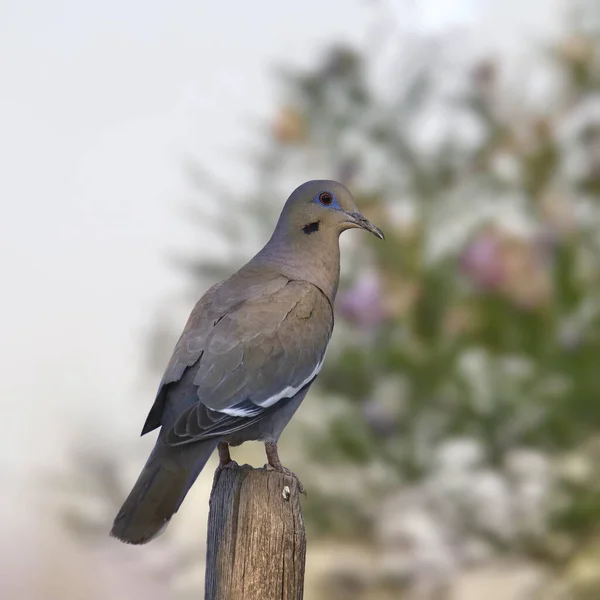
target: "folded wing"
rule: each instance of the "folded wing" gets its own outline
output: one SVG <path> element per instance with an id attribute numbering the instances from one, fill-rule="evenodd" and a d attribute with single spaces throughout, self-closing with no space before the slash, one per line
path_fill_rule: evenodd
<path id="1" fill-rule="evenodd" d="M 260 290 L 220 311 L 215 306 L 214 298 L 200 302 L 196 309 L 200 313 L 192 327 L 186 327 L 163 379 L 163 386 L 178 385 L 174 377 L 181 378 L 186 369 L 193 369 L 194 402 L 185 407 L 163 435 L 168 444 L 179 445 L 232 433 L 259 421 L 315 379 L 320 370 L 333 325 L 333 316 L 330 302 L 319 289 L 308 282 L 279 279 L 270 281 Z M 148 418 L 146 430 L 155 410 L 152 425 L 157 421 L 156 407 L 161 397 L 161 392 Z"/>

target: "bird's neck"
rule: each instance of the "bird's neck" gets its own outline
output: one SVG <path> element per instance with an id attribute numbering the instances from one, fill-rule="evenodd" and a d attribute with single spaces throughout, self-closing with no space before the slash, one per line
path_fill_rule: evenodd
<path id="1" fill-rule="evenodd" d="M 297 235 L 290 240 L 289 236 L 278 236 L 276 232 L 268 243 L 255 257 L 252 262 L 256 262 L 267 265 L 289 278 L 308 282 L 319 288 L 333 304 L 337 291 L 340 272 L 340 259 L 339 238 L 335 235 L 325 235 L 318 231 L 313 233 Z"/>

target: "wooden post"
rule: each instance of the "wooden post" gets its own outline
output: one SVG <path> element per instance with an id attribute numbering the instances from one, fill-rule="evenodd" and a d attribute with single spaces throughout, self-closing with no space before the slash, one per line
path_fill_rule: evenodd
<path id="1" fill-rule="evenodd" d="M 210 500 L 207 545 L 207 557 L 205 583 L 205 600 L 302 600 L 303 596 L 306 543 L 304 524 L 300 504 L 298 484 L 295 478 L 275 471 L 235 465 L 216 473 Z"/>

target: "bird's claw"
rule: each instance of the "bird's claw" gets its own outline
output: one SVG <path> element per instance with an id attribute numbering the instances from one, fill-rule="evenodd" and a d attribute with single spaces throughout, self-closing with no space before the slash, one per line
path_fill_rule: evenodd
<path id="1" fill-rule="evenodd" d="M 230 469 L 238 466 L 237 462 L 232 460 L 227 461 L 229 462 L 219 462 L 219 463 L 215 471 L 213 485 L 215 485 L 219 479 L 221 473 L 227 469 Z"/>
<path id="2" fill-rule="evenodd" d="M 270 464 L 266 464 L 264 468 L 268 471 L 269 470 L 275 471 L 281 473 L 290 477 L 295 480 L 299 492 L 306 497 L 307 496 L 307 492 L 304 486 L 296 474 L 292 471 L 286 467 L 282 466 L 275 467 Z"/>
<path id="3" fill-rule="evenodd" d="M 226 469 L 238 467 L 239 466 L 237 462 L 233 460 L 231 460 L 225 463 L 220 462 L 217 468 L 217 471 L 220 472 Z"/>

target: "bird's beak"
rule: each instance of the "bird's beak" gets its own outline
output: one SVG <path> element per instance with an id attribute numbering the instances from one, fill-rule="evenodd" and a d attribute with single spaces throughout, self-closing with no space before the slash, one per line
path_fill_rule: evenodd
<path id="1" fill-rule="evenodd" d="M 385 239 L 382 231 L 368 220 L 364 216 L 357 212 L 353 212 L 351 213 L 346 213 L 349 218 L 347 222 L 349 227 L 358 227 L 370 232 L 383 241 Z"/>

